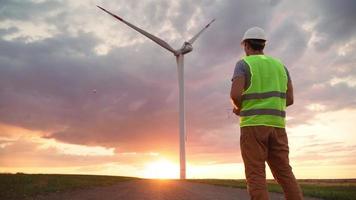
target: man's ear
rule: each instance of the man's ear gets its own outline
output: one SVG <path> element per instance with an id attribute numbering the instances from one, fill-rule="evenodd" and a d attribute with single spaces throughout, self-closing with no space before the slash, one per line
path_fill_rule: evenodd
<path id="1" fill-rule="evenodd" d="M 247 42 L 244 42 L 244 46 L 246 50 L 250 50 L 250 47 Z"/>

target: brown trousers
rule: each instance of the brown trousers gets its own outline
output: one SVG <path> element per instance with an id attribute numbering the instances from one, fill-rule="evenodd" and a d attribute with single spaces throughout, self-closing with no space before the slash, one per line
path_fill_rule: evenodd
<path id="1" fill-rule="evenodd" d="M 282 187 L 287 200 L 299 200 L 303 199 L 303 195 L 289 164 L 289 151 L 287 135 L 284 128 L 280 128 L 264 126 L 252 126 L 250 127 L 241 127 L 241 133 L 240 140 L 241 152 L 245 167 L 245 172 L 247 184 L 247 188 L 252 200 L 268 200 L 269 198 L 266 181 L 265 162 L 267 162 L 275 179 Z"/>

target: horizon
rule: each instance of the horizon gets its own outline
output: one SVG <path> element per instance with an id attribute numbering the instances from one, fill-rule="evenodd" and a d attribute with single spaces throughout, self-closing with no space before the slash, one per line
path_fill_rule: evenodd
<path id="1" fill-rule="evenodd" d="M 146 179 L 163 180 L 161 181 L 168 180 L 183 180 L 178 177 L 179 178 L 146 178 L 130 176 L 112 175 L 91 174 L 56 174 L 36 173 L 30 173 L 16 172 L 10 173 L 4 172 L 0 172 L 0 175 L 72 175 L 77 176 L 75 175 L 82 176 L 100 176 L 119 177 L 133 178 L 142 179 Z M 320 179 L 296 179 L 299 181 L 319 180 L 324 181 L 342 180 L 349 181 L 356 180 L 356 178 L 352 178 L 332 179 L 322 178 Z M 192 178 L 188 178 L 187 180 L 194 179 L 194 180 L 205 179 L 209 179 L 228 180 L 247 180 L 244 178 L 231 179 L 213 178 L 195 178 L 197 179 Z M 267 177 L 266 181 L 275 181 L 275 179 L 273 178 L 268 179 Z"/>
<path id="2" fill-rule="evenodd" d="M 233 116 L 229 93 L 235 64 L 244 54 L 240 41 L 245 31 L 252 26 L 260 26 L 266 30 L 267 42 L 265 53 L 281 59 L 289 70 L 294 87 L 294 105 L 287 108 L 287 128 L 291 165 L 297 179 L 356 179 L 356 139 L 354 120 L 356 116 L 356 14 L 356 2 L 351 0 L 333 1 L 305 1 L 291 2 L 278 0 L 230 1 L 205 0 L 193 2 L 183 0 L 172 2 L 164 0 L 139 2 L 133 1 L 85 0 L 71 1 L 34 0 L 18 1 L 7 0 L 0 7 L 0 173 L 31 173 L 105 175 L 128 176 L 146 178 L 179 178 L 178 86 L 176 62 L 170 53 L 145 37 L 98 9 L 96 5 L 102 6 L 133 24 L 165 40 L 173 47 L 179 47 L 213 19 L 217 19 L 194 43 L 192 52 L 185 56 L 185 87 L 187 139 L 186 147 L 187 179 L 195 178 L 244 179 L 244 169 L 239 146 L 240 131 L 237 117 Z M 266 164 L 267 179 L 273 178 Z"/>

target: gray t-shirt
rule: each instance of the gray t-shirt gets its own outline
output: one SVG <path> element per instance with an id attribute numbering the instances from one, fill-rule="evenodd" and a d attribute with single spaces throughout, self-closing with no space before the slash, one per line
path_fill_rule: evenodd
<path id="1" fill-rule="evenodd" d="M 245 84 L 244 88 L 247 89 L 250 84 L 250 80 L 251 74 L 250 69 L 245 61 L 241 59 L 236 64 L 234 71 L 234 73 L 231 80 L 232 81 L 238 76 L 244 76 L 246 81 L 245 80 Z M 284 67 L 286 71 L 288 77 L 288 81 L 292 80 L 290 78 L 289 72 L 286 67 Z"/>

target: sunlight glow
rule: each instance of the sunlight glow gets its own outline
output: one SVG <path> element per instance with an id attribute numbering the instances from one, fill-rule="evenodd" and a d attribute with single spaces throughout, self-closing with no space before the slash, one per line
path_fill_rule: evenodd
<path id="1" fill-rule="evenodd" d="M 314 103 L 315 104 L 310 104 L 307 106 L 305 107 L 308 109 L 312 111 L 324 111 L 326 108 L 326 106 L 322 104 Z"/>
<path id="2" fill-rule="evenodd" d="M 174 179 L 178 178 L 179 169 L 178 164 L 176 164 L 168 160 L 164 159 L 160 159 L 160 160 L 149 163 L 145 166 L 144 173 L 144 178 L 148 178 L 165 179 Z"/>

